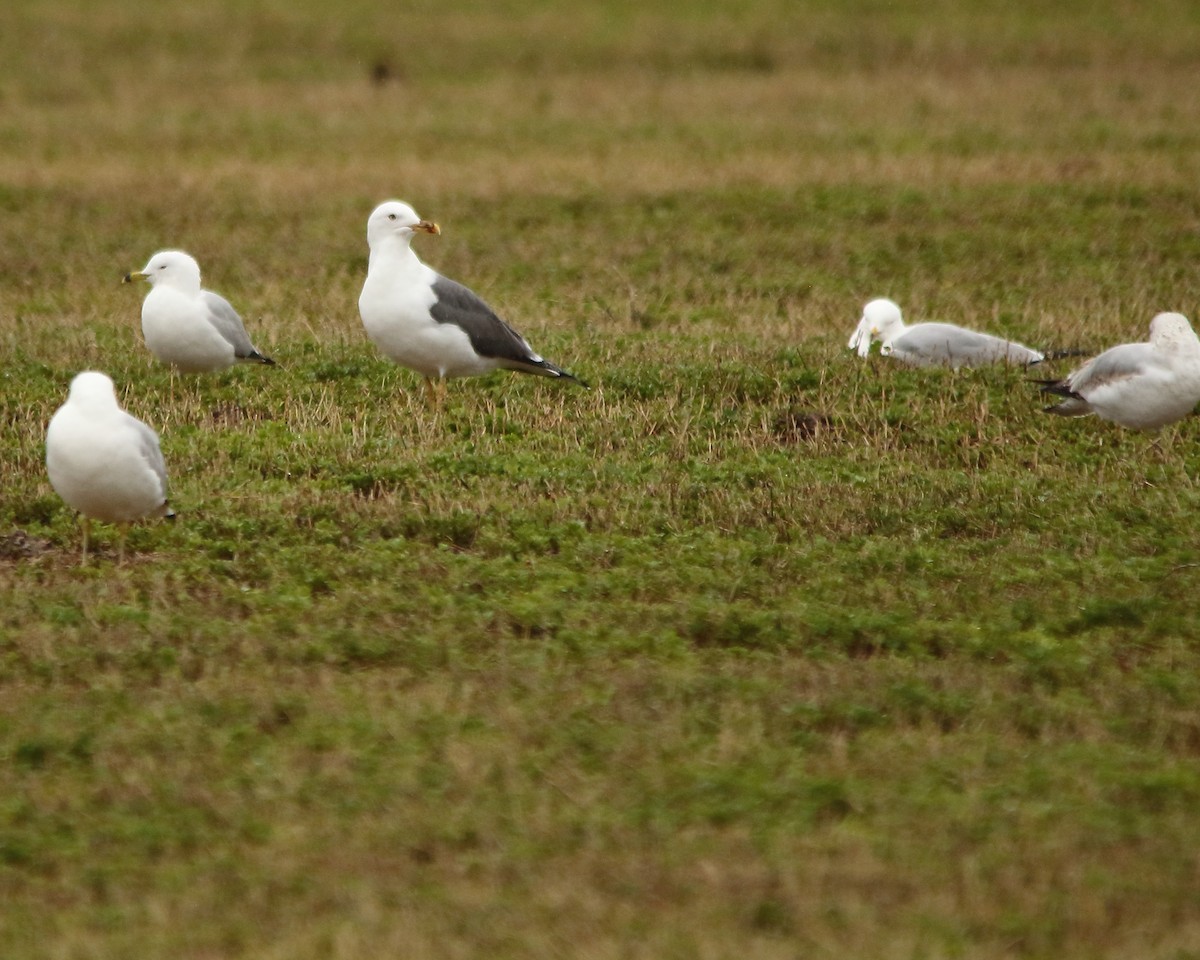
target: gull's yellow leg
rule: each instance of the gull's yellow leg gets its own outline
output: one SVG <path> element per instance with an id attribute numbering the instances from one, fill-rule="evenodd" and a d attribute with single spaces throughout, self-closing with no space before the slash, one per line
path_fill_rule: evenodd
<path id="1" fill-rule="evenodd" d="M 130 528 L 130 522 L 123 522 L 118 524 L 119 536 L 119 542 L 118 565 L 123 564 L 125 555 L 125 548 L 127 536 Z"/>
<path id="2" fill-rule="evenodd" d="M 90 528 L 90 519 L 86 516 L 81 516 L 82 538 L 82 543 L 81 566 L 86 566 L 88 557 L 88 552 Z"/>
<path id="3" fill-rule="evenodd" d="M 424 384 L 426 396 L 427 406 L 436 408 L 437 404 L 437 399 L 436 390 L 432 378 L 424 377 Z"/>

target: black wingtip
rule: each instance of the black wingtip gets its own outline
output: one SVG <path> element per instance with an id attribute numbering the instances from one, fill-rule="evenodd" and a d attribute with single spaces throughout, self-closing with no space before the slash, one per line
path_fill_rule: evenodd
<path id="1" fill-rule="evenodd" d="M 248 356 L 247 359 L 260 364 L 273 366 L 277 365 L 276 361 L 255 351 Z"/>
<path id="2" fill-rule="evenodd" d="M 541 375 L 557 379 L 567 379 L 586 389 L 591 389 L 590 384 L 568 371 L 547 360 L 539 358 L 535 370 L 526 372 L 535 372 Z"/>

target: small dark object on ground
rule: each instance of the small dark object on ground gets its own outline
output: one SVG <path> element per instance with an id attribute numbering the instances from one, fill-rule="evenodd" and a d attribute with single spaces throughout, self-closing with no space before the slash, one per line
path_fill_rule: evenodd
<path id="1" fill-rule="evenodd" d="M 792 440 L 811 439 L 833 429 L 833 421 L 829 415 L 815 410 L 798 407 L 791 407 L 777 416 L 773 425 L 774 433 L 783 440 Z"/>

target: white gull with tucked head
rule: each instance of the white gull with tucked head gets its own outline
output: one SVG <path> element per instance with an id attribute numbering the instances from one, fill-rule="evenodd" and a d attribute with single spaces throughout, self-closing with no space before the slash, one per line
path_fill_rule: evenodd
<path id="1" fill-rule="evenodd" d="M 1044 410 L 1062 416 L 1077 417 L 1091 414 L 1136 430 L 1154 430 L 1187 416 L 1200 400 L 1200 342 L 1186 317 L 1178 313 L 1158 313 L 1151 322 L 1148 342 L 1124 344 L 1111 348 L 1092 359 L 1060 381 L 1042 381 L 1042 391 L 1065 398 L 1061 402 Z"/>
<path id="2" fill-rule="evenodd" d="M 67 401 L 54 413 L 46 433 L 46 463 L 51 485 L 67 504 L 83 515 L 82 562 L 86 563 L 91 519 L 120 525 L 120 556 L 123 560 L 125 539 L 130 523 L 148 515 L 174 517 L 167 501 L 167 474 L 157 435 L 151 427 L 119 408 L 112 379 L 102 373 L 89 371 L 78 374 L 72 381 Z"/>
<path id="3" fill-rule="evenodd" d="M 931 366 L 970 367 L 1002 362 L 1017 365 L 1027 365 L 1043 361 L 1044 354 L 1019 343 L 945 323 L 922 323 L 908 326 L 904 324 L 899 306 L 889 299 L 881 298 L 867 302 L 858 326 L 847 344 L 850 349 L 857 349 L 860 356 L 867 357 L 874 339 L 882 340 L 881 354 L 915 366 Z"/>
<path id="4" fill-rule="evenodd" d="M 430 399 L 436 401 L 435 380 L 442 388 L 446 378 L 483 375 L 499 368 L 578 381 L 574 376 L 538 355 L 524 338 L 469 289 L 445 277 L 423 263 L 410 247 L 415 232 L 440 234 L 438 224 L 420 218 L 409 204 L 392 200 L 379 205 L 368 218 L 367 237 L 370 250 L 368 272 L 359 300 L 360 315 L 369 338 L 388 358 L 424 376 Z"/>
<path id="5" fill-rule="evenodd" d="M 147 347 L 156 358 L 184 373 L 210 372 L 225 369 L 240 361 L 264 364 L 275 364 L 254 347 L 246 332 L 241 318 L 228 301 L 219 295 L 201 288 L 201 273 L 197 260 L 182 251 L 168 250 L 155 253 L 143 269 L 126 275 L 124 280 L 145 279 L 152 285 L 142 305 L 142 328 Z"/>

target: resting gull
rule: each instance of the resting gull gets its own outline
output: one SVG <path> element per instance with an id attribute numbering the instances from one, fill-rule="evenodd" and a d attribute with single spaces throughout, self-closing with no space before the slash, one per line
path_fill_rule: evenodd
<path id="1" fill-rule="evenodd" d="M 483 375 L 500 368 L 579 382 L 578 378 L 535 353 L 527 341 L 470 289 L 437 273 L 418 258 L 410 246 L 416 232 L 440 234 L 437 223 L 421 219 L 408 204 L 392 200 L 379 205 L 368 218 L 367 235 L 370 250 L 368 272 L 359 300 L 360 314 L 368 336 L 386 357 L 423 375 L 430 403 L 440 403 L 447 378 Z"/>
<path id="2" fill-rule="evenodd" d="M 847 346 L 865 357 L 869 354 L 871 343 L 876 339 L 882 340 L 881 355 L 892 356 L 905 363 L 916 366 L 974 367 L 1001 362 L 1017 365 L 1030 365 L 1044 360 L 1044 354 L 1016 342 L 945 323 L 922 323 L 908 326 L 904 324 L 899 306 L 888 298 L 871 300 L 865 305 L 862 317 Z"/>
<path id="3" fill-rule="evenodd" d="M 1132 429 L 1147 431 L 1154 430 L 1187 416 L 1200 400 L 1200 342 L 1186 317 L 1178 313 L 1158 313 L 1151 322 L 1149 341 L 1118 345 L 1098 355 L 1060 381 L 1041 381 L 1043 391 L 1064 398 L 1059 404 L 1044 408 L 1047 412 L 1072 417 L 1094 415 Z"/>
<path id="4" fill-rule="evenodd" d="M 215 293 L 202 289 L 200 267 L 195 259 L 183 251 L 167 250 L 155 253 L 141 271 L 125 274 L 124 283 L 143 278 L 152 286 L 142 305 L 142 328 L 147 347 L 156 358 L 183 373 L 211 372 L 228 368 L 241 361 L 273 365 L 274 361 L 260 353 L 249 339 L 240 316 L 226 299 Z"/>
<path id="5" fill-rule="evenodd" d="M 167 476 L 157 434 L 148 425 L 119 408 L 112 379 L 102 373 L 90 371 L 78 374 L 71 383 L 68 398 L 51 419 L 46 433 L 46 464 L 51 484 L 64 501 L 82 515 L 82 563 L 86 565 L 91 519 L 115 523 L 120 529 L 119 562 L 123 561 L 126 536 L 131 522 L 146 516 L 174 517 L 167 501 Z"/>

